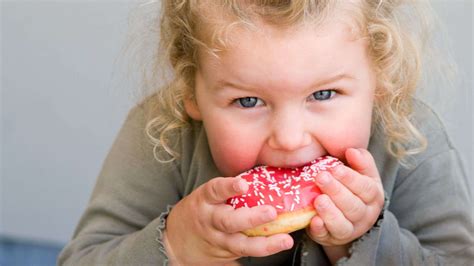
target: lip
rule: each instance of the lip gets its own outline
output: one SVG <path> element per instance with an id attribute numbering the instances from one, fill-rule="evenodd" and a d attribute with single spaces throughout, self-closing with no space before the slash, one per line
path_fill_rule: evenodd
<path id="1" fill-rule="evenodd" d="M 328 154 L 327 152 L 321 151 L 318 149 L 307 149 L 309 150 L 304 150 L 296 152 L 290 153 L 270 152 L 261 154 L 261 160 L 257 160 L 259 165 L 263 165 L 280 168 L 296 168 L 304 166 L 309 164 L 313 161 L 319 158 Z"/>
<path id="2" fill-rule="evenodd" d="M 302 162 L 287 163 L 279 164 L 274 164 L 270 165 L 273 167 L 282 168 L 296 168 L 304 166 L 310 164 L 314 159 L 313 160 Z"/>

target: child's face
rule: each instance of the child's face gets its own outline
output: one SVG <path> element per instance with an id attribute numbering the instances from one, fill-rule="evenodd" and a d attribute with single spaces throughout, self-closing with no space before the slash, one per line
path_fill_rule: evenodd
<path id="1" fill-rule="evenodd" d="M 257 165 L 270 165 L 280 167 L 293 167 L 301 165 L 323 155 L 332 155 L 344 161 L 344 151 L 349 147 L 366 148 L 369 141 L 375 86 L 375 78 L 368 55 L 366 41 L 354 37 L 347 24 L 332 22 L 316 28 L 300 28 L 285 32 L 262 24 L 260 32 L 241 30 L 232 32 L 233 46 L 217 58 L 205 53 L 200 54 L 200 68 L 196 75 L 196 97 L 197 106 L 190 101 L 186 101 L 186 110 L 193 119 L 202 120 L 207 134 L 212 155 L 219 170 L 225 176 L 234 176 Z"/>

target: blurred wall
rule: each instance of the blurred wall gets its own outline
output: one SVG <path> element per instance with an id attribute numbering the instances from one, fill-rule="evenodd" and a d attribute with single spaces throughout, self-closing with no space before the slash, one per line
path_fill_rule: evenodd
<path id="1" fill-rule="evenodd" d="M 68 241 L 78 220 L 86 205 L 102 163 L 132 103 L 130 88 L 120 82 L 121 78 L 115 71 L 126 29 L 128 12 L 132 1 L 115 1 L 1 1 L 1 128 L 0 159 L 1 173 L 0 186 L 1 192 L 0 235 L 62 243 Z M 472 33 L 473 1 L 446 1 L 435 1 L 435 7 L 447 25 L 447 31 L 452 36 L 453 54 L 460 67 L 462 79 L 457 80 L 459 89 L 456 93 L 445 91 L 430 100 L 440 111 L 455 144 L 462 154 L 469 177 L 472 176 L 473 125 L 472 108 Z M 440 104 L 447 99 L 450 104 Z"/>
<path id="2" fill-rule="evenodd" d="M 117 75 L 117 65 L 127 26 L 130 1 L 12 1 L 2 2 L 2 121 L 2 206 L 0 235 L 64 243 L 70 238 L 89 197 L 102 163 L 131 104 L 131 94 Z"/>

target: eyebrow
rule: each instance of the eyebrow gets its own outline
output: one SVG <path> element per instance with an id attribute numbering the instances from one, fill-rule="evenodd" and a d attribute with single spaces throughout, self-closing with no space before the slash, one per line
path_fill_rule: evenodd
<path id="1" fill-rule="evenodd" d="M 318 87 L 344 79 L 357 79 L 354 77 L 346 73 L 341 73 L 324 80 L 315 82 L 315 83 L 311 85 L 312 89 L 314 87 Z"/>
<path id="2" fill-rule="evenodd" d="M 347 79 L 356 79 L 356 78 L 346 73 L 342 73 L 333 76 L 329 78 L 323 80 L 319 80 L 315 82 L 310 85 L 310 88 L 315 88 L 338 81 L 338 80 Z M 252 87 L 248 87 L 239 85 L 232 82 L 221 79 L 216 82 L 215 90 L 219 90 L 223 88 L 224 87 L 230 87 L 235 88 L 241 90 L 249 91 L 253 89 Z"/>

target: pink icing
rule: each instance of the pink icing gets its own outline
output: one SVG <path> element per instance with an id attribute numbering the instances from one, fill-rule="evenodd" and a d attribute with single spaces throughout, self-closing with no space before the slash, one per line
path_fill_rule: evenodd
<path id="1" fill-rule="evenodd" d="M 275 207 L 278 213 L 282 213 L 301 209 L 311 204 L 317 196 L 322 193 L 315 183 L 315 176 L 320 172 L 336 166 L 342 164 L 338 159 L 330 156 L 324 156 L 310 162 L 309 164 L 295 168 L 281 168 L 269 166 L 258 166 L 237 176 L 246 180 L 249 185 L 249 189 L 246 194 L 233 197 L 228 199 L 227 203 L 235 208 L 248 207 L 252 207 L 262 205 L 271 205 Z"/>

